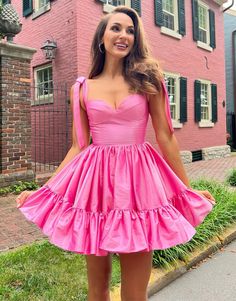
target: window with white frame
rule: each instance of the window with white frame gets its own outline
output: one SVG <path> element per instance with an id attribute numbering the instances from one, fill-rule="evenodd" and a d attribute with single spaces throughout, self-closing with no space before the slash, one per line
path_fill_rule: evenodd
<path id="1" fill-rule="evenodd" d="M 210 83 L 201 81 L 201 88 L 200 92 L 201 104 L 201 120 L 204 121 L 210 121 L 211 119 L 211 102 Z"/>
<path id="2" fill-rule="evenodd" d="M 131 7 L 131 0 L 106 0 L 105 4 L 104 2 L 103 10 L 104 12 L 108 12 L 108 13 L 112 11 L 114 8 L 115 7 L 121 5 L 128 6 L 126 7 Z"/>
<path id="3" fill-rule="evenodd" d="M 34 19 L 45 13 L 50 10 L 51 6 L 51 4 L 49 0 L 34 0 L 34 4 L 33 11 L 32 19 Z"/>
<path id="4" fill-rule="evenodd" d="M 176 21 L 177 17 L 175 13 L 177 11 L 175 7 L 175 0 L 163 0 L 163 26 L 172 30 L 175 30 L 176 28 Z"/>
<path id="5" fill-rule="evenodd" d="M 201 43 L 209 44 L 209 18 L 208 7 L 202 3 L 200 2 L 199 1 L 198 9 L 198 13 L 199 31 L 199 41 L 203 42 Z"/>
<path id="6" fill-rule="evenodd" d="M 158 7 L 154 8 L 156 9 L 155 14 L 155 21 L 157 25 L 161 27 L 161 33 L 171 36 L 178 39 L 180 39 L 183 37 L 181 36 L 185 34 L 185 14 L 181 14 L 182 18 L 180 20 L 179 17 L 179 9 L 182 13 L 184 11 L 184 7 L 182 7 L 183 3 L 182 5 L 178 0 L 163 0 L 162 2 L 161 9 L 161 13 Z"/>
<path id="7" fill-rule="evenodd" d="M 34 4 L 35 2 L 35 10 L 38 10 L 48 5 L 49 1 L 50 0 L 35 0 Z"/>
<path id="8" fill-rule="evenodd" d="M 205 50 L 212 52 L 216 47 L 216 31 L 215 12 L 212 8 L 211 10 L 208 5 L 204 2 L 200 0 L 191 0 L 193 1 L 192 10 L 193 32 L 193 40 L 197 42 L 197 46 Z"/>
<path id="9" fill-rule="evenodd" d="M 51 103 L 53 100 L 53 80 L 52 67 L 51 65 L 47 65 L 47 66 L 35 68 L 34 72 L 35 82 L 35 100 L 37 104 Z"/>
<path id="10" fill-rule="evenodd" d="M 166 73 L 166 71 L 164 75 L 165 77 L 165 81 L 169 97 L 170 106 L 171 118 L 173 121 L 178 122 L 179 122 L 180 112 L 180 106 L 179 99 L 180 101 L 179 88 L 179 76 L 178 74 Z"/>

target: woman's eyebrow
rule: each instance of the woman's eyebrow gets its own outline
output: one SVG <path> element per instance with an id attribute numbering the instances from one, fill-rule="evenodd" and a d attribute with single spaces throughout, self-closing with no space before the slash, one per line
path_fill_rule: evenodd
<path id="1" fill-rule="evenodd" d="M 111 25 L 117 25 L 121 26 L 121 24 L 117 22 L 115 22 Z M 134 27 L 133 25 L 131 25 L 127 27 L 131 28 L 135 28 Z"/>

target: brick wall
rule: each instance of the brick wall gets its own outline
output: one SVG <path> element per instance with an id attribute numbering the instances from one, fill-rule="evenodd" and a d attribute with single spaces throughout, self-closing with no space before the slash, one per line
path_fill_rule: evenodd
<path id="1" fill-rule="evenodd" d="M 225 109 L 222 104 L 226 97 L 225 92 L 224 33 L 223 30 L 224 26 L 222 9 L 213 1 L 207 0 L 203 1 L 215 12 L 216 36 L 216 49 L 212 52 L 207 51 L 198 47 L 193 39 L 192 32 L 192 14 L 191 1 L 185 1 L 186 30 L 186 34 L 181 40 L 165 35 L 160 32 L 160 28 L 155 25 L 154 18 L 154 1 L 145 1 L 143 0 L 141 4 L 142 8 L 142 18 L 149 43 L 153 51 L 153 55 L 159 60 L 164 71 L 178 73 L 188 79 L 188 93 L 187 97 L 188 105 L 188 120 L 181 129 L 175 129 L 175 133 L 178 140 L 181 150 L 188 150 L 192 151 L 204 148 L 226 144 L 226 114 Z M 32 62 L 33 67 L 46 63 L 40 48 L 45 40 L 51 37 L 58 43 L 58 50 L 56 58 L 53 62 L 53 80 L 60 83 L 67 82 L 69 87 L 74 81 L 77 75 L 88 75 L 90 56 L 90 47 L 96 27 L 103 13 L 103 6 L 101 2 L 92 0 L 88 1 L 65 0 L 51 2 L 51 10 L 35 19 L 30 16 L 26 18 L 22 17 L 22 1 L 11 0 L 20 15 L 23 25 L 23 31 L 17 36 L 16 41 L 35 48 L 39 49 Z M 194 81 L 199 78 L 208 80 L 217 85 L 218 91 L 218 121 L 213 128 L 200 128 L 194 120 Z M 151 143 L 155 144 L 155 137 L 150 121 L 147 132 L 147 138 Z"/>
<path id="2" fill-rule="evenodd" d="M 12 184 L 15 180 L 32 180 L 34 176 L 31 163 L 31 132 L 30 109 L 30 60 L 34 52 L 34 50 L 18 46 L 13 44 L 3 43 L 0 42 L 0 95 L 1 117 L 0 158 L 0 187 L 8 184 Z"/>

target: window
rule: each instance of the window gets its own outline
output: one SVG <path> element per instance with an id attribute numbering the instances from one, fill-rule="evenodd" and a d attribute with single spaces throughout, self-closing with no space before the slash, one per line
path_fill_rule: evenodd
<path id="1" fill-rule="evenodd" d="M 172 122 L 174 128 L 181 128 L 182 124 L 180 120 L 180 75 L 178 74 L 169 73 L 165 72 L 164 74 L 165 78 L 165 82 L 168 93 L 170 106 L 170 110 Z"/>
<path id="2" fill-rule="evenodd" d="M 208 11 L 206 7 L 201 5 L 199 5 L 198 8 L 198 13 L 199 31 L 199 41 L 203 42 L 204 43 L 208 44 L 209 36 L 209 32 L 208 23 L 209 25 L 208 16 Z"/>
<path id="3" fill-rule="evenodd" d="M 210 101 L 209 84 L 203 83 L 201 83 L 201 90 L 200 94 L 201 100 L 201 120 L 203 120 L 208 121 L 210 118 L 210 113 L 209 115 L 210 109 Z"/>
<path id="4" fill-rule="evenodd" d="M 170 105 L 171 117 L 173 120 L 177 120 L 178 119 L 177 112 L 177 108 L 176 110 L 177 104 L 177 78 L 173 76 L 167 76 L 166 74 L 165 78 L 167 89 L 169 97 Z"/>
<path id="5" fill-rule="evenodd" d="M 174 4 L 175 1 L 173 0 L 163 0 L 163 26 L 172 30 L 175 30 L 175 20 L 176 20 Z"/>
<path id="6" fill-rule="evenodd" d="M 37 10 L 47 5 L 49 1 L 47 0 L 36 0 L 35 3 L 35 9 Z"/>
<path id="7" fill-rule="evenodd" d="M 131 0 L 108 0 L 104 1 L 103 11 L 108 13 L 112 11 L 114 8 L 115 7 L 120 5 L 124 5 L 130 7 L 131 7 Z"/>
<path id="8" fill-rule="evenodd" d="M 217 122 L 217 88 L 216 84 L 212 84 L 210 81 L 204 80 L 196 80 L 195 83 L 195 87 L 194 91 L 195 95 L 195 121 L 199 123 L 199 127 L 213 127 L 215 122 Z"/>
<path id="9" fill-rule="evenodd" d="M 53 85 L 52 66 L 50 65 L 42 67 L 40 67 L 35 69 L 35 103 L 33 104 L 39 104 L 52 103 L 53 101 Z"/>
<path id="10" fill-rule="evenodd" d="M 192 0 L 193 28 L 193 39 L 197 42 L 197 46 L 204 49 L 208 51 L 214 51 L 212 50 L 216 47 L 215 34 L 215 14 L 213 10 L 209 9 L 209 8 L 204 2 L 196 0 Z"/>
<path id="11" fill-rule="evenodd" d="M 155 23 L 156 25 L 161 27 L 161 33 L 168 35 L 169 35 L 175 38 L 180 39 L 181 39 L 183 34 L 184 36 L 186 31 L 185 28 L 185 1 L 183 0 L 155 0 Z"/>
<path id="12" fill-rule="evenodd" d="M 32 18 L 33 19 L 34 19 L 41 15 L 50 10 L 50 1 L 48 0 L 35 0 L 34 3 L 34 12 Z"/>

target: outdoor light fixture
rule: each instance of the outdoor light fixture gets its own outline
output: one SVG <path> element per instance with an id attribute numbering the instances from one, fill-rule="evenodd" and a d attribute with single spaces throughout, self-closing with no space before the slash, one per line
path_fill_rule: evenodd
<path id="1" fill-rule="evenodd" d="M 44 42 L 43 46 L 41 48 L 43 51 L 45 55 L 45 58 L 49 60 L 55 59 L 56 52 L 57 46 L 56 42 L 52 40 L 53 41 L 49 40 L 46 40 L 48 41 Z"/>

